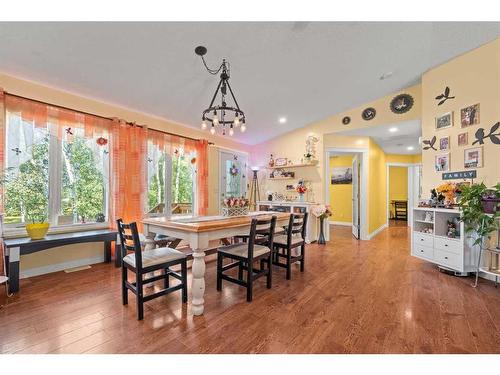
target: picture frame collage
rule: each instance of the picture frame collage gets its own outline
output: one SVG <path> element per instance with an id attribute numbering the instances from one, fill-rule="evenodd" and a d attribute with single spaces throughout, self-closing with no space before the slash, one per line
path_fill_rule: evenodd
<path id="1" fill-rule="evenodd" d="M 457 147 L 465 147 L 469 145 L 468 133 L 465 129 L 471 126 L 480 124 L 480 104 L 478 103 L 460 109 L 460 125 L 464 132 L 457 134 Z M 435 155 L 435 172 L 445 172 L 450 171 L 451 167 L 450 152 L 452 141 L 450 134 L 442 137 L 438 137 L 438 141 L 437 145 L 439 153 Z M 464 148 L 464 158 L 463 167 L 466 169 L 478 168 L 483 167 L 483 146 L 475 146 L 477 147 Z M 454 126 L 454 111 L 449 111 L 435 118 L 435 130 L 439 131 L 450 128 Z"/>

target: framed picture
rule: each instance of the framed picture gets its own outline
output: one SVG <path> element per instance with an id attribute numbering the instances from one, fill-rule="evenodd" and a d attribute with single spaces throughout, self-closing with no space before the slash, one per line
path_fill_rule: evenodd
<path id="1" fill-rule="evenodd" d="M 468 133 L 462 133 L 458 134 L 458 146 L 464 146 L 468 145 Z"/>
<path id="2" fill-rule="evenodd" d="M 450 137 L 448 136 L 449 137 L 440 138 L 439 144 L 439 148 L 441 151 L 445 150 L 449 150 L 450 148 Z"/>
<path id="3" fill-rule="evenodd" d="M 483 150 L 482 146 L 478 146 L 480 147 L 469 148 L 464 150 L 464 168 L 478 168 L 483 166 Z"/>
<path id="4" fill-rule="evenodd" d="M 465 108 L 461 109 L 460 113 L 461 115 L 461 126 L 462 128 L 474 125 L 479 124 L 480 120 L 480 106 L 479 104 L 475 104 Z"/>
<path id="5" fill-rule="evenodd" d="M 446 154 L 439 154 L 435 156 L 435 170 L 438 172 L 445 172 L 450 170 L 450 158 L 449 153 L 444 153 Z"/>
<path id="6" fill-rule="evenodd" d="M 274 166 L 286 166 L 288 162 L 288 159 L 286 158 L 276 158 L 275 161 Z"/>
<path id="7" fill-rule="evenodd" d="M 333 185 L 338 184 L 352 184 L 352 167 L 336 167 L 332 168 L 331 180 L 331 184 Z"/>
<path id="8" fill-rule="evenodd" d="M 446 113 L 441 116 L 435 118 L 435 127 L 437 130 L 452 127 L 453 125 L 453 112 L 449 112 L 447 113 Z"/>

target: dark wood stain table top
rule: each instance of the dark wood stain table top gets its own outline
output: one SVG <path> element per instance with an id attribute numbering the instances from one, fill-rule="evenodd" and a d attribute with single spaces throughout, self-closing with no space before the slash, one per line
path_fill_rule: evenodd
<path id="1" fill-rule="evenodd" d="M 492 282 L 481 280 L 478 289 L 471 288 L 472 278 L 459 278 L 440 273 L 434 265 L 411 257 L 409 253 L 409 235 L 407 227 L 390 227 L 370 241 L 353 241 L 350 227 L 333 226 L 332 241 L 325 246 L 307 245 L 305 273 L 293 272 L 291 281 L 286 280 L 282 269 L 274 269 L 272 290 L 266 289 L 265 279 L 255 283 L 255 297 L 252 303 L 247 303 L 244 289 L 230 283 L 224 284 L 222 293 L 215 290 L 215 262 L 208 261 L 204 316 L 194 317 L 189 306 L 182 305 L 180 298 L 173 295 L 148 302 L 144 321 L 136 321 L 133 297 L 128 307 L 121 305 L 120 271 L 109 264 L 94 265 L 92 269 L 66 274 L 62 272 L 21 280 L 21 293 L 8 300 L 5 308 L 0 310 L 0 352 L 9 353 L 306 353 L 500 353 L 500 288 L 496 289 Z M 0 305 L 5 303 L 4 291 L 0 288 Z"/>

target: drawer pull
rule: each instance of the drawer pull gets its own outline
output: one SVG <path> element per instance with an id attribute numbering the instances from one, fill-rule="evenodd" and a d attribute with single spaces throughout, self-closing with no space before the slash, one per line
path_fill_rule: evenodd
<path id="1" fill-rule="evenodd" d="M 421 250 L 419 251 L 422 253 L 425 251 Z"/>
<path id="2" fill-rule="evenodd" d="M 445 244 L 445 247 L 448 247 L 448 244 Z"/>
<path id="3" fill-rule="evenodd" d="M 425 240 L 421 238 L 420 241 L 424 241 Z"/>
<path id="4" fill-rule="evenodd" d="M 447 255 L 446 257 L 445 255 L 444 259 L 448 259 Z"/>

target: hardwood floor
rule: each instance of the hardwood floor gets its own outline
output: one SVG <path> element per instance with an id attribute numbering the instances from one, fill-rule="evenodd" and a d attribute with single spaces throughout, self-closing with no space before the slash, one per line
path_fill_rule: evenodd
<path id="1" fill-rule="evenodd" d="M 119 270 L 108 264 L 98 264 L 91 269 L 67 274 L 62 272 L 21 280 L 21 294 L 8 300 L 6 307 L 0 311 L 0 351 L 6 353 L 500 353 L 500 288 L 496 289 L 493 283 L 483 280 L 477 290 L 471 287 L 472 278 L 457 278 L 439 272 L 434 265 L 409 257 L 409 241 L 407 227 L 390 227 L 368 242 L 358 242 L 352 239 L 349 227 L 335 227 L 331 242 L 325 246 L 308 245 L 306 256 L 306 271 L 302 274 L 295 268 L 290 281 L 285 280 L 284 270 L 274 268 L 273 289 L 267 290 L 264 278 L 256 282 L 253 303 L 247 303 L 244 288 L 224 282 L 222 293 L 215 290 L 215 262 L 208 263 L 205 315 L 193 318 L 189 305 L 182 306 L 180 292 L 145 303 L 145 321 L 136 321 L 135 298 L 130 294 L 128 307 L 121 305 Z M 0 294 L 0 304 L 4 299 L 3 290 Z"/>

